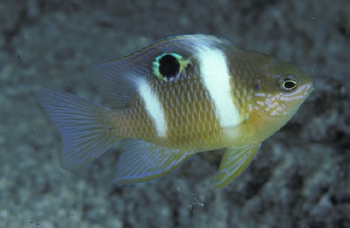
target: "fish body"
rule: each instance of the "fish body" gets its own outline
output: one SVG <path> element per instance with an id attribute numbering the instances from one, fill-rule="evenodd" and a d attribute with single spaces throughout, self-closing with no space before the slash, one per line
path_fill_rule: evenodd
<path id="1" fill-rule="evenodd" d="M 37 93 L 38 99 L 61 134 L 63 145 L 61 156 L 61 165 L 68 170 L 80 167 L 100 156 L 114 143 L 119 141 L 120 153 L 117 161 L 115 182 L 119 184 L 129 184 L 148 181 L 168 174 L 194 154 L 215 149 L 226 148 L 219 170 L 215 187 L 222 188 L 240 175 L 249 165 L 264 140 L 276 132 L 295 114 L 299 107 L 313 90 L 312 79 L 305 73 L 293 65 L 262 53 L 237 48 L 225 40 L 205 35 L 182 35 L 161 40 L 125 57 L 106 60 L 92 65 L 92 69 L 97 73 L 97 85 L 112 99 L 115 109 L 109 109 L 76 96 L 58 90 L 44 89 Z"/>

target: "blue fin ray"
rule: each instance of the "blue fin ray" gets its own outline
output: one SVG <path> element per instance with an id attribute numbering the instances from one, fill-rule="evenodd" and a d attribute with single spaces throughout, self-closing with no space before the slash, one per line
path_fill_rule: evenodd
<path id="1" fill-rule="evenodd" d="M 61 163 L 64 168 L 70 170 L 78 168 L 95 159 L 105 152 L 117 139 L 111 133 L 108 128 L 110 126 L 106 126 L 105 127 L 108 109 L 76 96 L 60 91 L 49 89 L 42 89 L 36 93 L 36 96 L 39 101 L 60 133 L 63 146 L 61 154 Z"/>
<path id="2" fill-rule="evenodd" d="M 121 151 L 122 151 L 118 159 L 116 167 L 116 177 L 114 181 L 118 184 L 130 184 L 149 181 L 166 175 L 173 171 L 184 162 L 192 155 L 190 152 L 185 152 L 178 150 L 165 148 L 140 140 L 134 139 L 136 140 L 128 140 L 128 143 L 122 146 Z"/>
<path id="3" fill-rule="evenodd" d="M 231 182 L 242 174 L 247 168 L 251 162 L 254 158 L 261 144 L 252 144 L 242 148 L 236 148 L 232 147 L 227 149 L 227 150 L 223 156 L 218 172 L 217 180 L 216 181 L 215 188 L 223 188 Z"/>

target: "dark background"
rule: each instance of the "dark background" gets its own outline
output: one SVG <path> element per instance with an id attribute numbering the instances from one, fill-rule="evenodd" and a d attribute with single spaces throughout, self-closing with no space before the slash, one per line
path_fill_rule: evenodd
<path id="1" fill-rule="evenodd" d="M 295 228 L 350 227 L 350 107 L 349 103 L 350 41 L 350 0 L 311 0 L 279 1 L 275 0 L 203 1 L 147 1 L 143 0 L 121 1 L 1 0 L 0 5 L 0 227 L 155 227 L 215 227 L 272 227 Z M 60 139 L 57 132 L 35 99 L 34 92 L 45 87 L 63 90 L 100 103 L 105 103 L 85 70 L 87 64 L 101 59 L 126 55 L 158 39 L 174 35 L 195 33 L 212 34 L 227 39 L 237 46 L 267 53 L 297 65 L 314 78 L 316 85 L 315 90 L 292 120 L 271 138 L 265 141 L 256 158 L 248 169 L 238 180 L 221 190 L 213 189 L 217 167 L 220 161 L 221 151 L 197 154 L 173 174 L 152 182 L 128 186 L 117 186 L 112 183 L 115 169 L 116 152 L 114 148 L 89 166 L 75 172 L 64 171 L 59 164 Z"/>

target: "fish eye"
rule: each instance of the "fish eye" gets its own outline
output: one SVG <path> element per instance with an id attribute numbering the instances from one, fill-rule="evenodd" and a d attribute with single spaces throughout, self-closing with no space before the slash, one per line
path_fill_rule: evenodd
<path id="1" fill-rule="evenodd" d="M 279 79 L 277 83 L 280 90 L 287 92 L 293 91 L 297 86 L 298 84 L 294 76 L 292 75 L 286 75 L 288 76 L 284 77 L 279 78 Z"/>
<path id="2" fill-rule="evenodd" d="M 158 78 L 163 80 L 166 81 L 171 81 L 175 79 L 180 76 L 180 71 L 184 69 L 185 65 L 187 65 L 188 61 L 184 60 L 182 56 L 178 54 L 174 53 L 163 53 L 155 58 L 155 60 L 153 63 L 153 72 Z"/>
<path id="3" fill-rule="evenodd" d="M 176 76 L 179 71 L 180 67 L 179 61 L 173 56 L 171 55 L 165 55 L 159 59 L 159 70 L 160 74 L 167 78 Z"/>

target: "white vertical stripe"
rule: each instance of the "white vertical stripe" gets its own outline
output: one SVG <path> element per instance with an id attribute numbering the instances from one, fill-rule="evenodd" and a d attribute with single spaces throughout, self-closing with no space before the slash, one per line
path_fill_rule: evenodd
<path id="1" fill-rule="evenodd" d="M 138 84 L 138 88 L 140 96 L 143 99 L 145 108 L 149 116 L 152 120 L 156 129 L 158 137 L 164 137 L 166 136 L 167 126 L 165 118 L 165 114 L 161 103 L 157 96 L 152 90 L 152 89 L 148 83 L 145 79 L 139 79 Z"/>
<path id="2" fill-rule="evenodd" d="M 242 121 L 239 112 L 238 107 L 235 106 L 231 92 L 230 77 L 229 71 L 227 65 L 226 59 L 226 55 L 222 51 L 218 49 L 213 47 L 209 48 L 204 46 L 198 46 L 197 49 L 198 53 L 197 53 L 200 65 L 200 72 L 202 80 L 209 93 L 211 98 L 215 104 L 215 108 L 216 116 L 219 121 L 222 128 L 230 127 L 234 126 L 238 124 Z"/>

